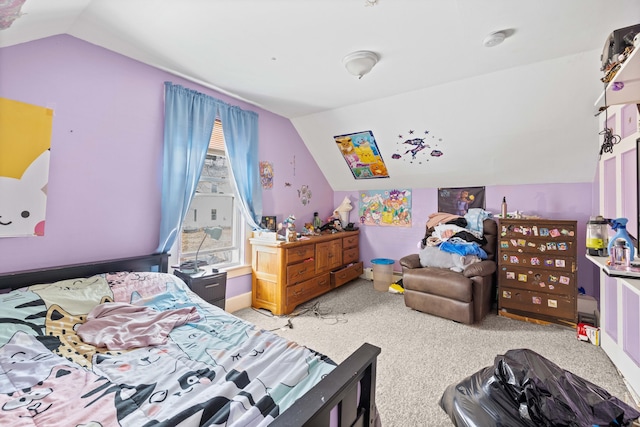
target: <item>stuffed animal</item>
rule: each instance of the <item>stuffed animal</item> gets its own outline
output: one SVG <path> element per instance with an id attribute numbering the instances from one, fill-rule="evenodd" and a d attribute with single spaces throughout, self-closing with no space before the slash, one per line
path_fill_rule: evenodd
<path id="1" fill-rule="evenodd" d="M 305 223 L 304 225 L 304 229 L 306 232 L 306 234 L 314 234 L 315 229 L 313 225 L 313 223 Z"/>

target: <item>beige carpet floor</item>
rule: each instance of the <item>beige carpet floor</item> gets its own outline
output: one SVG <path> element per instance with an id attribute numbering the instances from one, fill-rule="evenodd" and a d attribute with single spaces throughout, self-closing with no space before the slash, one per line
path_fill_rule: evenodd
<path id="1" fill-rule="evenodd" d="M 493 365 L 494 357 L 511 349 L 528 348 L 547 358 L 561 367 L 596 384 L 627 403 L 633 402 L 621 377 L 601 348 L 578 340 L 573 329 L 561 326 L 532 324 L 491 314 L 480 324 L 469 326 L 415 311 L 405 307 L 402 295 L 375 291 L 371 281 L 358 279 L 295 309 L 298 316 L 274 317 L 267 311 L 248 308 L 233 313 L 267 330 L 275 330 L 280 335 L 325 354 L 339 363 L 364 342 L 368 342 L 381 348 L 377 373 L 377 405 L 381 415 L 382 425 L 386 427 L 431 426 L 452 426 L 448 416 L 437 404 L 448 384 L 456 383 L 484 367 Z M 294 328 L 286 327 L 288 319 Z"/>

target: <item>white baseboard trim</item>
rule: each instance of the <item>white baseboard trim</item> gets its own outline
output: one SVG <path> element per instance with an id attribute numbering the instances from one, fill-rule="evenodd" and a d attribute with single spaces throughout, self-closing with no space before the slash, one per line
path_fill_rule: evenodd
<path id="1" fill-rule="evenodd" d="M 225 304 L 225 311 L 232 313 L 239 310 L 246 308 L 251 307 L 252 293 L 248 291 L 248 293 L 243 294 L 233 297 L 226 299 Z"/>

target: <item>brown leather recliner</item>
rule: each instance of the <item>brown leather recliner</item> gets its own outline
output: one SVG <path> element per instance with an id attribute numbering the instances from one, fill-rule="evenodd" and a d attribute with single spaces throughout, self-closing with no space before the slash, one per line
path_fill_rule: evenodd
<path id="1" fill-rule="evenodd" d="M 412 254 L 399 259 L 403 272 L 404 300 L 406 306 L 419 311 L 467 324 L 472 324 L 481 321 L 489 312 L 495 299 L 495 279 L 498 230 L 496 222 L 491 219 L 485 219 L 483 225 L 486 242 L 482 247 L 487 254 L 489 258 L 467 266 L 461 273 L 446 268 L 422 267 L 420 261 L 419 254 Z"/>

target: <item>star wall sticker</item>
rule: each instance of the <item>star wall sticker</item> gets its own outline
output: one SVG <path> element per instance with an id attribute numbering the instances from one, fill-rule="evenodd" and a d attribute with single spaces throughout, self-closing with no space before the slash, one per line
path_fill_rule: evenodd
<path id="1" fill-rule="evenodd" d="M 392 159 L 409 161 L 410 164 L 416 162 L 421 165 L 424 157 L 427 156 L 426 161 L 429 161 L 429 157 L 441 157 L 444 153 L 440 150 L 435 148 L 442 142 L 442 138 L 437 139 L 437 142 L 432 141 L 436 139 L 435 136 L 431 135 L 431 141 L 427 141 L 430 131 L 425 129 L 423 138 L 415 137 L 404 138 L 403 134 L 398 134 L 399 141 L 398 143 L 397 152 L 392 155 Z M 415 131 L 412 129 L 408 130 L 408 135 L 413 135 Z"/>

